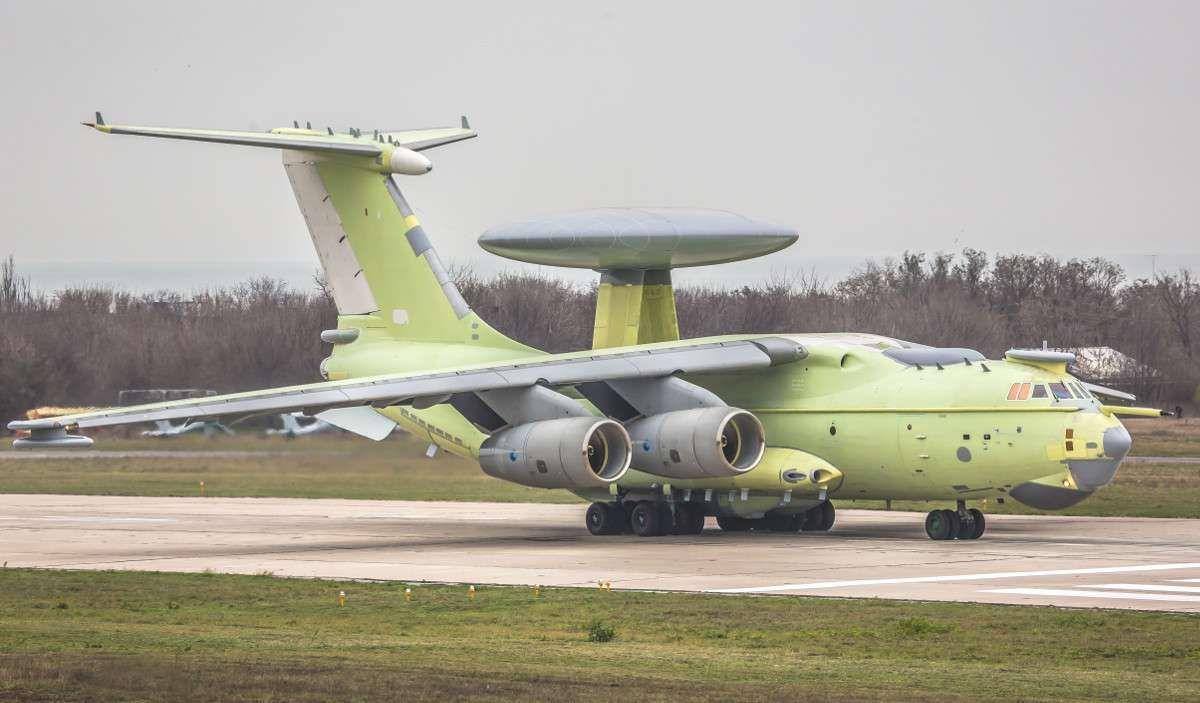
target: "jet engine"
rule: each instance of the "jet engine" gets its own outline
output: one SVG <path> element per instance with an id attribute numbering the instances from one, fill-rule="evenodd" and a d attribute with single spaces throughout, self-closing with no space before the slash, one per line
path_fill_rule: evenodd
<path id="1" fill-rule="evenodd" d="M 523 424 L 494 433 L 481 445 L 479 462 L 484 472 L 490 476 L 528 486 L 543 488 L 587 488 L 604 487 L 620 479 L 628 470 L 632 453 L 629 435 L 619 423 L 607 419 L 592 417 L 571 417 Z"/>
<path id="2" fill-rule="evenodd" d="M 632 466 L 638 470 L 664 477 L 682 479 L 695 479 L 729 477 L 750 471 L 758 464 L 766 448 L 765 433 L 760 421 L 751 412 L 729 407 L 707 407 L 658 414 L 632 422 L 627 428 L 634 447 Z"/>

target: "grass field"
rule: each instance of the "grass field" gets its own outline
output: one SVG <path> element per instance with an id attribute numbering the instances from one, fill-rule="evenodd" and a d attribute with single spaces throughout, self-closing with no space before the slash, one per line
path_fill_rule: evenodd
<path id="1" fill-rule="evenodd" d="M 509 502 L 575 502 L 579 499 L 566 492 L 527 488 L 485 476 L 475 463 L 442 453 L 432 460 L 423 457 L 424 445 L 409 435 L 377 443 L 350 436 L 321 436 L 290 441 L 242 436 L 227 438 L 184 437 L 168 440 L 133 440 L 105 439 L 98 445 L 108 451 L 160 449 L 179 456 L 121 457 L 80 460 L 65 452 L 61 459 L 0 460 L 0 493 L 59 493 L 129 495 L 197 495 L 203 480 L 207 496 L 292 497 L 415 500 L 483 500 Z M 1200 518 L 1200 463 L 1125 463 L 1114 483 L 1080 504 L 1058 514 Z M 1200 424 L 1153 420 L 1133 425 L 1136 447 L 1145 441 L 1166 454 L 1200 456 Z M 987 512 L 1030 514 L 1040 512 L 1011 501 L 1004 505 L 988 503 Z M 897 502 L 893 508 L 925 511 L 938 507 L 937 503 Z M 881 508 L 883 503 L 870 501 L 844 502 L 834 500 L 845 507 Z M 222 453 L 202 457 L 194 452 L 212 450 Z"/>
<path id="2" fill-rule="evenodd" d="M 1133 456 L 1183 456 L 1200 457 L 1200 418 L 1189 417 L 1182 420 L 1166 418 L 1127 418 L 1122 421 L 1130 431 L 1134 441 L 1132 451 Z"/>
<path id="3" fill-rule="evenodd" d="M 404 602 L 405 584 L 344 583 L 248 576 L 46 571 L 0 569 L 0 699 L 94 700 L 125 699 L 270 700 L 512 698 L 595 700 L 768 700 L 814 698 L 821 700 L 1194 700 L 1200 697 L 1200 618 L 1194 615 L 891 601 L 606 592 L 569 589 L 481 588 L 472 602 L 463 587 L 413 586 L 414 600 Z M 346 607 L 337 607 L 337 592 L 347 592 Z"/>

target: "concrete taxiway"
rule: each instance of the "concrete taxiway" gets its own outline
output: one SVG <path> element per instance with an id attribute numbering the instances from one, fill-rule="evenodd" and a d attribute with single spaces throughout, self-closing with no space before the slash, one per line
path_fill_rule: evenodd
<path id="1" fill-rule="evenodd" d="M 923 533 L 923 514 L 840 509 L 835 530 L 829 534 L 721 533 L 712 522 L 703 535 L 654 538 L 589 536 L 583 525 L 584 505 L 565 505 L 281 499 L 159 498 L 43 495 L 0 495 L 0 560 L 12 567 L 250 573 L 269 572 L 279 576 L 591 587 L 599 580 L 611 581 L 613 588 L 818 596 L 965 601 L 1200 612 L 1200 520 L 1063 517 L 989 516 L 988 533 L 980 541 L 932 542 Z"/>

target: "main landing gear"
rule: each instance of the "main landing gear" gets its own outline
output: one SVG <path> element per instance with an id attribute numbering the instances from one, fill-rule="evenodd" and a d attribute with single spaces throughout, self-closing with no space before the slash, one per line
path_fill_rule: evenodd
<path id="1" fill-rule="evenodd" d="M 704 528 L 706 515 L 704 506 L 696 503 L 678 503 L 674 505 L 668 502 L 639 501 L 619 503 L 615 502 L 605 503 L 596 502 L 590 505 L 586 514 L 586 522 L 590 533 L 594 535 L 612 535 L 630 532 L 642 537 L 659 536 L 670 534 L 700 534 Z"/>
<path id="2" fill-rule="evenodd" d="M 706 519 L 706 505 L 689 501 L 673 503 L 643 500 L 620 502 L 594 502 L 588 508 L 585 519 L 589 532 L 597 536 L 630 533 L 645 537 L 658 536 L 669 534 L 682 535 L 699 534 L 703 532 Z M 717 522 L 722 531 L 827 532 L 833 527 L 836 517 L 834 506 L 827 500 L 806 511 L 789 513 L 769 511 L 763 518 L 751 518 L 732 516 L 717 516 Z"/>
<path id="3" fill-rule="evenodd" d="M 948 540 L 952 539 L 971 540 L 980 538 L 984 534 L 986 527 L 986 521 L 983 513 L 976 508 L 966 509 L 964 501 L 958 501 L 957 510 L 934 510 L 929 513 L 925 522 L 925 528 L 928 536 L 934 540 Z"/>

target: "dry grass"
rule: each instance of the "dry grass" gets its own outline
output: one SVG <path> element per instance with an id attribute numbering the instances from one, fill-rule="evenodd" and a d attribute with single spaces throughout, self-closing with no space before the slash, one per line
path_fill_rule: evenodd
<path id="1" fill-rule="evenodd" d="M 609 700 L 631 696 L 648 700 L 852 700 L 1190 700 L 1200 697 L 1200 631 L 1195 615 L 894 601 L 603 592 L 581 589 L 547 589 L 537 598 L 528 588 L 482 588 L 471 602 L 462 587 L 414 586 L 415 600 L 404 602 L 404 584 L 332 582 L 247 576 L 4 570 L 0 572 L 0 699 L 43 700 L 373 700 L 378 699 Z M 588 642 L 587 626 L 600 620 L 616 632 L 611 642 Z M 336 593 L 344 588 L 349 597 L 345 608 L 337 607 Z"/>
<path id="2" fill-rule="evenodd" d="M 1134 437 L 1132 452 L 1134 456 L 1177 456 L 1200 457 L 1200 419 L 1192 416 L 1183 419 L 1159 418 L 1131 418 L 1123 421 Z"/>

